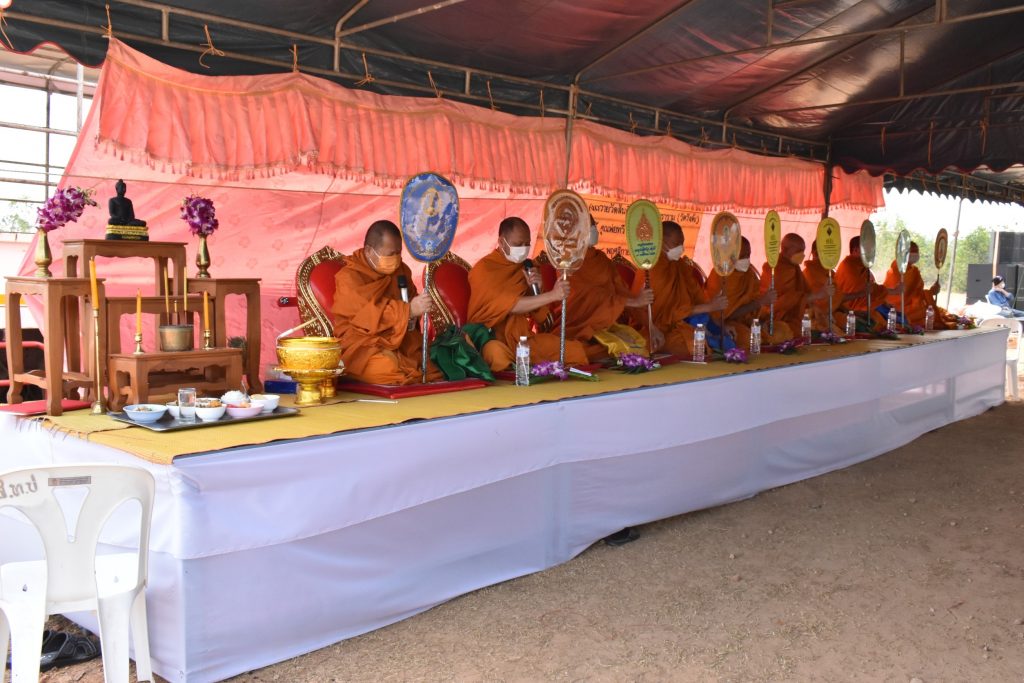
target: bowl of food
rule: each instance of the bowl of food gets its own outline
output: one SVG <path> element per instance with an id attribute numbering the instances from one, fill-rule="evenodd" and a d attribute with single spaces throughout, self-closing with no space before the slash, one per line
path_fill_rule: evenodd
<path id="1" fill-rule="evenodd" d="M 205 422 L 209 422 L 218 420 L 224 416 L 226 409 L 226 405 L 218 399 L 199 399 L 196 404 L 195 413 L 198 418 Z"/>
<path id="2" fill-rule="evenodd" d="M 133 404 L 131 405 L 126 405 L 123 410 L 129 418 L 138 423 L 143 424 L 154 423 L 163 417 L 167 410 L 167 406 L 158 404 Z"/>
<path id="3" fill-rule="evenodd" d="M 279 339 L 277 343 L 277 354 L 280 366 L 284 370 L 307 370 L 338 369 L 341 356 L 341 347 L 338 339 L 333 337 L 298 337 Z"/>
<path id="4" fill-rule="evenodd" d="M 264 405 L 263 401 L 251 401 L 232 404 L 227 404 L 227 414 L 232 417 L 236 418 L 251 417 L 258 415 L 262 412 Z"/>
<path id="5" fill-rule="evenodd" d="M 272 413 L 278 406 L 280 400 L 280 396 L 275 394 L 252 394 L 251 399 L 255 401 L 262 401 L 264 404 L 263 409 L 263 413 Z"/>
<path id="6" fill-rule="evenodd" d="M 177 400 L 166 402 L 167 411 L 173 419 L 178 419 L 180 416 L 180 411 Z"/>

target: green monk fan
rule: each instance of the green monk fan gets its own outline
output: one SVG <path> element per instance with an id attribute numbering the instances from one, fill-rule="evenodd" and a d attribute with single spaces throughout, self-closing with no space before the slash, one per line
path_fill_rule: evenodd
<path id="1" fill-rule="evenodd" d="M 770 290 L 774 293 L 775 283 L 775 269 L 778 263 L 781 249 L 781 222 L 778 212 L 771 210 L 766 214 L 764 226 L 764 241 L 766 261 L 770 269 Z M 774 299 L 770 302 L 769 319 L 769 336 L 774 336 Z"/>
<path id="2" fill-rule="evenodd" d="M 653 268 L 661 254 L 663 234 L 663 227 L 660 212 L 656 205 L 650 201 L 641 199 L 634 202 L 627 208 L 625 226 L 627 240 L 631 259 L 644 273 L 646 289 L 650 287 L 650 269 Z M 650 354 L 654 354 L 653 331 L 654 327 L 652 306 L 647 304 L 649 337 L 648 341 Z"/>
<path id="3" fill-rule="evenodd" d="M 459 198 L 454 185 L 447 179 L 435 173 L 425 172 L 411 177 L 404 186 L 400 201 L 400 224 L 404 245 L 413 258 L 424 263 L 431 263 L 444 257 L 448 252 L 454 239 L 458 223 L 459 211 Z M 421 324 L 423 336 L 422 349 L 422 381 L 426 384 L 428 363 L 428 313 L 424 312 Z M 424 278 L 424 289 L 428 290 L 430 286 L 430 270 L 426 268 Z"/>
<path id="4" fill-rule="evenodd" d="M 816 236 L 816 250 L 820 264 L 827 270 L 828 276 L 829 295 L 828 301 L 827 325 L 829 333 L 833 332 L 832 326 L 833 296 L 831 292 L 832 284 L 832 274 L 839 262 L 841 253 L 841 234 L 840 227 L 837 221 L 830 217 L 825 217 L 819 223 Z"/>

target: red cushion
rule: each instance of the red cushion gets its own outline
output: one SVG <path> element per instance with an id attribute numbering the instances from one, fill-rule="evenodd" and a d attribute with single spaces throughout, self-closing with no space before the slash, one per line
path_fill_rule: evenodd
<path id="1" fill-rule="evenodd" d="M 553 287 L 558 278 L 558 271 L 548 262 L 540 262 L 536 264 L 540 270 L 544 291 L 550 291 Z"/>
<path id="2" fill-rule="evenodd" d="M 313 294 L 325 311 L 330 311 L 333 305 L 336 288 L 335 275 L 344 266 L 343 262 L 332 260 L 327 260 L 315 266 L 310 273 L 310 286 Z"/>
<path id="3" fill-rule="evenodd" d="M 488 386 L 488 382 L 474 377 L 461 380 L 431 382 L 424 384 L 395 385 L 374 384 L 342 380 L 337 387 L 341 390 L 349 392 L 369 395 L 392 399 L 403 398 L 481 388 Z"/>
<path id="4" fill-rule="evenodd" d="M 47 410 L 47 400 L 34 400 L 15 404 L 7 404 L 0 407 L 0 412 L 7 412 L 22 416 L 41 415 L 46 414 Z M 63 411 L 70 411 L 88 408 L 92 405 L 91 402 L 71 399 L 61 399 L 61 406 Z"/>
<path id="5" fill-rule="evenodd" d="M 450 262 L 443 262 L 438 265 L 433 274 L 433 282 L 440 299 L 452 315 L 455 325 L 461 328 L 467 323 L 470 289 L 467 271 L 458 264 Z"/>

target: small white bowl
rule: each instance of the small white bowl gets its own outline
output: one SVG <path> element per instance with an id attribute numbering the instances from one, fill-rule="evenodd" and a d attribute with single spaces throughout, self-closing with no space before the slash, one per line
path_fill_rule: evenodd
<path id="1" fill-rule="evenodd" d="M 265 413 L 272 413 L 278 406 L 280 400 L 280 396 L 275 394 L 254 394 L 250 398 L 255 401 L 262 401 L 264 404 L 262 412 Z"/>
<path id="2" fill-rule="evenodd" d="M 227 407 L 227 414 L 232 417 L 238 418 L 255 416 L 261 413 L 264 405 L 262 401 L 250 401 L 250 406 L 246 407 L 234 406 L 229 404 Z"/>
<path id="3" fill-rule="evenodd" d="M 222 405 L 215 407 L 195 407 L 195 415 L 202 421 L 206 422 L 210 422 L 218 420 L 224 416 L 226 409 L 226 405 Z"/>
<path id="4" fill-rule="evenodd" d="M 171 416 L 172 418 L 177 419 L 180 417 L 180 411 L 178 406 L 177 401 L 171 401 L 166 404 L 167 411 Z"/>
<path id="5" fill-rule="evenodd" d="M 167 406 L 158 404 L 133 404 L 124 407 L 124 411 L 133 421 L 144 424 L 153 423 L 157 421 L 163 417 L 167 410 Z"/>

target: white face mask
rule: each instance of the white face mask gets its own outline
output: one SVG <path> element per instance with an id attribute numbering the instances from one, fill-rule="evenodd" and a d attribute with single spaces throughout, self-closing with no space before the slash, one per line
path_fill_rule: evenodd
<path id="1" fill-rule="evenodd" d="M 747 272 L 750 266 L 750 261 L 749 257 L 744 259 L 740 259 L 735 262 L 735 269 L 740 272 Z"/>
<path id="2" fill-rule="evenodd" d="M 683 246 L 679 245 L 670 249 L 665 253 L 667 258 L 671 261 L 677 261 L 681 258 L 683 251 Z"/>
<path id="3" fill-rule="evenodd" d="M 596 246 L 599 240 L 599 232 L 597 227 L 592 225 L 590 228 L 589 241 L 589 246 Z"/>
<path id="4" fill-rule="evenodd" d="M 517 263 L 522 263 L 529 256 L 530 245 L 516 246 L 511 246 L 503 239 L 501 239 L 508 251 L 503 251 L 503 253 L 510 262 Z"/>

